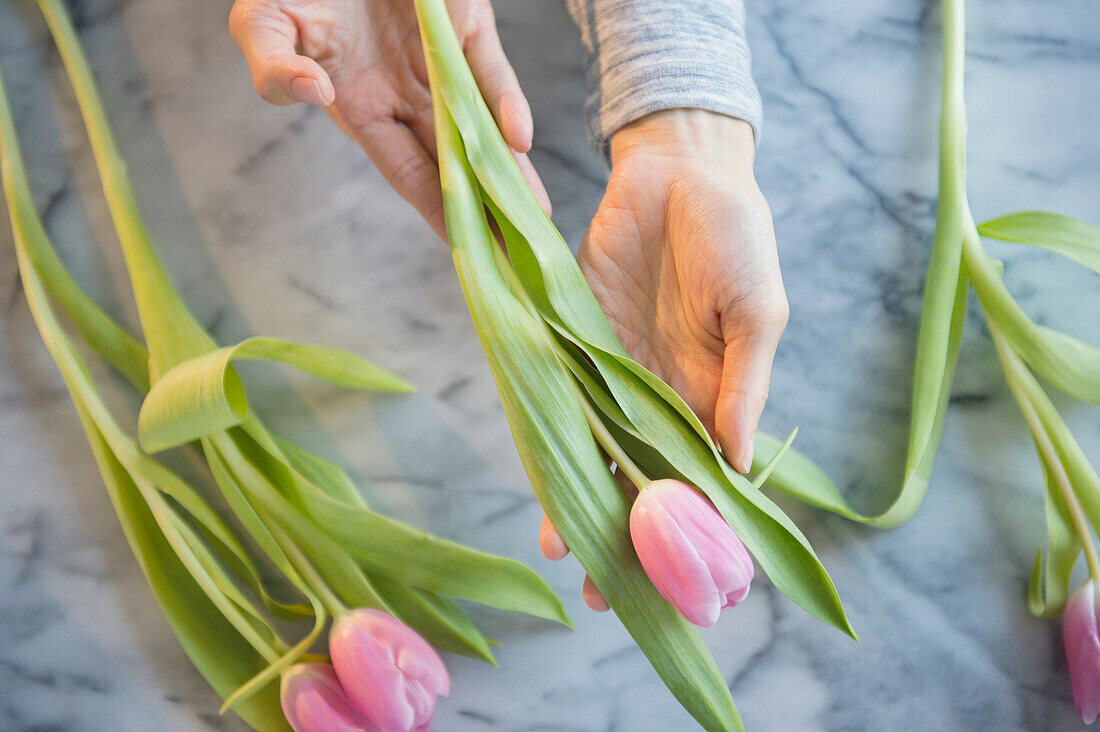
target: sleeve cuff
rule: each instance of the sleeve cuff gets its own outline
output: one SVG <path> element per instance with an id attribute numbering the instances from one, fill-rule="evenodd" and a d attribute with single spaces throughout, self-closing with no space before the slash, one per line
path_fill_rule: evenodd
<path id="1" fill-rule="evenodd" d="M 754 139 L 759 140 L 762 118 L 761 98 L 751 74 L 751 57 L 744 33 L 744 10 L 741 0 L 571 0 L 570 7 L 581 28 L 588 59 L 588 95 L 585 104 L 589 143 L 607 160 L 610 136 L 621 127 L 652 112 L 677 108 L 698 108 L 743 119 L 753 128 Z"/>

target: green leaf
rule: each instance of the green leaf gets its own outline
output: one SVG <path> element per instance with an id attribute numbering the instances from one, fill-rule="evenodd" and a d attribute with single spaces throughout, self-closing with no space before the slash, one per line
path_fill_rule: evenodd
<path id="1" fill-rule="evenodd" d="M 246 394 L 232 362 L 240 360 L 261 360 L 281 363 L 342 386 L 379 391 L 408 393 L 414 389 L 406 382 L 347 352 L 299 344 L 275 338 L 253 337 L 233 346 L 223 347 L 180 363 L 169 370 L 154 383 L 144 402 L 139 416 L 138 429 L 142 447 L 150 453 L 187 443 L 206 435 L 238 425 L 248 414 Z"/>
<path id="2" fill-rule="evenodd" d="M 994 219 L 978 226 L 979 233 L 992 238 L 1040 247 L 1075 261 L 1100 274 L 1100 226 L 1068 216 L 1042 211 L 1025 211 Z"/>
<path id="3" fill-rule="evenodd" d="M 214 349 L 216 345 L 190 312 L 167 276 L 154 251 L 123 161 L 119 153 L 89 65 L 70 18 L 61 0 L 39 0 L 38 4 L 53 37 L 71 83 L 86 129 L 102 184 L 104 194 L 126 262 L 143 331 L 149 351 L 149 376 L 152 383 L 171 366 Z"/>
<path id="4" fill-rule="evenodd" d="M 309 516 L 326 530 L 338 544 L 370 572 L 436 594 L 461 598 L 505 610 L 521 612 L 569 625 L 569 621 L 557 597 L 539 576 L 520 562 L 478 551 L 454 542 L 431 535 L 372 511 L 340 502 L 305 484 L 296 498 Z"/>
<path id="5" fill-rule="evenodd" d="M 1093 403 L 1100 403 L 1100 349 L 1066 334 L 1035 324 L 1023 311 L 1009 292 L 1002 279 L 1000 262 L 983 251 L 975 233 L 973 241 L 965 248 L 966 264 L 975 290 L 992 325 L 1002 332 L 1013 348 L 1028 365 L 1058 388 L 1074 397 Z"/>
<path id="6" fill-rule="evenodd" d="M 429 592 L 466 599 L 501 609 L 524 613 L 568 624 L 568 619 L 557 596 L 533 570 L 514 560 L 482 552 L 426 533 L 363 507 L 336 499 L 303 477 L 282 461 L 275 442 L 255 417 L 233 432 L 234 442 L 279 496 L 285 496 L 295 513 L 308 517 L 372 575 L 380 575 Z M 270 500 L 258 494 L 256 500 Z"/>
<path id="7" fill-rule="evenodd" d="M 331 498 L 366 508 L 367 504 L 362 494 L 351 478 L 340 467 L 271 433 L 272 440 L 281 452 L 288 465 L 309 482 L 325 491 Z"/>
<path id="8" fill-rule="evenodd" d="M 414 629 L 436 648 L 484 660 L 492 665 L 496 663 L 486 638 L 457 603 L 450 599 L 420 590 L 412 589 L 384 577 L 368 574 L 368 579 L 397 617 Z M 273 443 L 278 446 L 290 467 L 333 499 L 364 508 L 368 505 L 349 476 L 336 465 L 272 434 Z"/>
<path id="9" fill-rule="evenodd" d="M 354 607 L 373 607 L 389 611 L 389 609 L 348 553 L 341 548 L 329 531 L 322 529 L 301 513 L 285 498 L 271 481 L 263 459 L 263 453 L 243 430 L 236 428 L 230 432 L 221 432 L 203 439 L 208 461 L 219 466 L 219 471 L 229 475 L 245 494 L 266 528 L 273 523 L 282 528 L 316 568 L 326 583 L 344 602 Z M 282 546 L 277 532 L 272 531 L 271 537 L 285 554 L 293 547 Z M 301 568 L 294 566 L 294 575 L 300 574 Z"/>
<path id="10" fill-rule="evenodd" d="M 757 474 L 752 481 L 753 488 L 757 489 L 761 489 L 784 456 L 791 447 L 798 431 L 796 426 L 792 431 L 784 443 L 774 450 L 771 458 Z"/>

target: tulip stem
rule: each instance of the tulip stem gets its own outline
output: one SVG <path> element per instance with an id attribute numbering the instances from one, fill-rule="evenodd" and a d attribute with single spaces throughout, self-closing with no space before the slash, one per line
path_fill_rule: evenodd
<path id="1" fill-rule="evenodd" d="M 333 617 L 338 617 L 346 613 L 348 609 L 298 546 L 277 523 L 272 522 L 270 526 L 272 532 L 278 540 L 287 556 L 306 584 L 313 589 L 322 603 Z"/>
<path id="2" fill-rule="evenodd" d="M 1045 465 L 1062 498 L 1084 552 L 1090 576 L 1093 580 L 1100 581 L 1100 561 L 1090 525 L 1058 454 L 1030 398 L 1023 387 L 1022 381 L 1027 378 L 1026 367 L 999 330 L 987 316 L 990 333 L 1006 374 L 1006 380 L 1031 431 L 1038 450 Z"/>
<path id="3" fill-rule="evenodd" d="M 649 478 L 627 454 L 607 428 L 600 417 L 587 398 L 573 380 L 571 380 L 576 395 L 590 427 L 597 442 L 627 477 L 639 490 L 643 489 L 651 482 Z"/>
<path id="4" fill-rule="evenodd" d="M 597 443 L 640 491 L 651 482 L 649 478 L 629 456 L 610 432 L 582 389 L 577 385 L 575 376 L 569 380 L 575 394 Z M 519 279 L 504 251 L 501 247 L 495 247 L 494 252 L 497 265 L 510 290 L 531 314 L 543 332 L 556 356 L 571 373 L 581 367 L 573 356 L 567 351 L 547 325 Z"/>

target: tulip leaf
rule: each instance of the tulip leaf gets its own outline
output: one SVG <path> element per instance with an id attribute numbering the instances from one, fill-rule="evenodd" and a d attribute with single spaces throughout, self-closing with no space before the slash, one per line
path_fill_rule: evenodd
<path id="1" fill-rule="evenodd" d="M 981 250 L 979 246 L 967 247 L 967 266 L 976 293 L 991 324 L 1001 332 L 1021 358 L 1038 373 L 1067 394 L 1092 403 L 1100 403 L 1100 349 L 1066 334 L 1035 324 L 1012 297 L 1001 277 L 1001 263 Z"/>
<path id="2" fill-rule="evenodd" d="M 222 432 L 207 438 L 209 446 L 207 457 L 211 464 L 218 464 L 220 470 L 229 475 L 241 488 L 266 526 L 278 526 L 285 532 L 308 558 L 329 587 L 346 603 L 355 607 L 374 607 L 389 612 L 388 608 L 352 558 L 340 546 L 331 535 L 298 511 L 270 481 L 269 474 L 257 458 L 259 453 L 253 440 L 239 427 L 229 432 Z M 270 534 L 286 555 L 296 574 L 300 574 L 302 568 L 295 566 L 290 554 L 291 547 L 283 544 L 277 531 L 273 529 Z"/>
<path id="3" fill-rule="evenodd" d="M 290 467 L 311 483 L 325 491 L 331 498 L 366 508 L 366 501 L 352 479 L 339 466 L 271 433 L 272 440 Z"/>
<path id="4" fill-rule="evenodd" d="M 187 443 L 206 435 L 238 425 L 248 414 L 246 395 L 240 379 L 232 365 L 234 360 L 261 360 L 279 362 L 336 384 L 353 388 L 392 392 L 412 392 L 412 387 L 397 377 L 349 353 L 340 350 L 304 345 L 269 337 L 253 337 L 233 346 L 223 347 L 175 365 L 156 380 L 145 399 L 139 417 L 138 428 L 142 446 L 146 451 L 154 452 Z"/>
<path id="5" fill-rule="evenodd" d="M 1011 242 L 1021 243 L 1039 247 L 1068 258 L 1100 274 L 1100 226 L 1068 216 L 1042 211 L 1025 211 L 990 220 L 978 226 L 979 233 L 985 236 Z"/>
<path id="6" fill-rule="evenodd" d="M 442 650 L 481 659 L 495 666 L 496 662 L 487 640 L 461 607 L 451 599 L 420 590 L 409 588 L 398 582 L 368 573 L 368 579 L 395 615 L 415 630 L 434 646 Z M 286 459 L 287 465 L 310 483 L 319 488 L 333 499 L 364 508 L 368 506 L 352 479 L 338 466 L 272 434 L 272 441 Z"/>
<path id="7" fill-rule="evenodd" d="M 792 431 L 788 437 L 777 449 L 773 451 L 770 459 L 752 480 L 752 486 L 756 489 L 761 489 L 768 479 L 779 463 L 790 449 L 798 432 L 797 426 Z"/>

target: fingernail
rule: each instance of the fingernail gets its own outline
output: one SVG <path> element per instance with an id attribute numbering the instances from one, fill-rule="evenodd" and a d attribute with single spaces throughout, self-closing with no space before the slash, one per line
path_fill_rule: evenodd
<path id="1" fill-rule="evenodd" d="M 290 84 L 290 89 L 295 98 L 302 102 L 323 107 L 332 103 L 333 97 L 330 93 L 327 99 L 318 81 L 312 78 L 306 77 L 299 77 L 292 80 Z"/>
<path id="2" fill-rule="evenodd" d="M 502 100 L 500 112 L 502 126 L 511 129 L 517 129 L 520 139 L 515 142 L 521 143 L 514 148 L 519 152 L 528 152 L 532 146 L 533 130 L 528 121 L 529 117 L 521 107 L 520 102 L 516 101 L 511 95 Z"/>
<path id="3" fill-rule="evenodd" d="M 755 433 L 749 437 L 741 457 L 740 465 L 738 466 L 738 470 L 743 473 L 748 473 L 751 468 L 754 453 Z"/>

